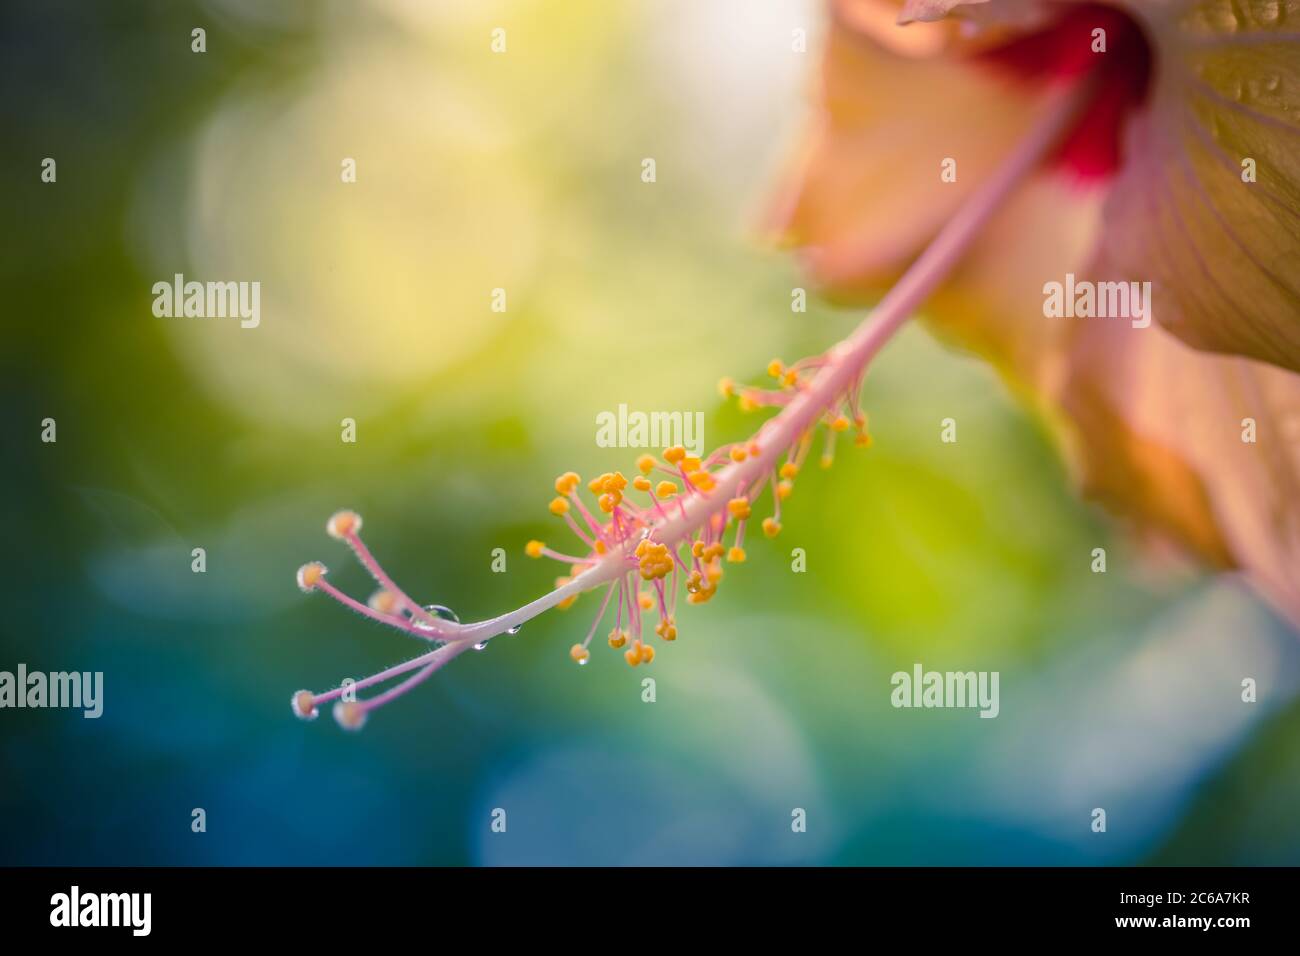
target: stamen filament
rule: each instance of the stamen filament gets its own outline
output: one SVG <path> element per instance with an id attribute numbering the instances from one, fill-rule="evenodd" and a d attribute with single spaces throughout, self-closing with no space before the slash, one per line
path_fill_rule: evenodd
<path id="1" fill-rule="evenodd" d="M 582 643 L 582 647 L 585 648 L 589 645 L 599 627 L 600 623 L 604 617 L 615 589 L 611 584 L 606 589 L 605 597 L 586 637 Z"/>
<path id="2" fill-rule="evenodd" d="M 337 589 L 326 580 L 322 580 L 315 586 L 332 598 L 352 610 L 368 618 L 398 629 L 424 639 L 436 639 L 437 635 L 432 632 L 421 631 L 410 624 L 404 619 L 378 612 Z"/>
<path id="3" fill-rule="evenodd" d="M 379 585 L 397 597 L 412 615 L 436 626 L 439 620 L 428 613 L 399 587 L 395 583 L 369 551 L 356 530 L 351 530 L 344 535 L 347 544 L 352 548 L 358 559 Z"/>

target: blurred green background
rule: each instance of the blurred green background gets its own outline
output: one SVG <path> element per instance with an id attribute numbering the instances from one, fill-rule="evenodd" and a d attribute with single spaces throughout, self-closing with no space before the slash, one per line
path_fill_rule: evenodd
<path id="1" fill-rule="evenodd" d="M 522 556 L 528 538 L 565 539 L 545 509 L 555 474 L 628 468 L 637 451 L 596 448 L 595 414 L 614 409 L 705 411 L 708 445 L 743 437 L 756 423 L 715 398 L 720 375 L 756 380 L 768 359 L 818 353 L 859 319 L 817 303 L 791 313 L 796 264 L 755 242 L 753 226 L 804 117 L 825 12 L 815 3 L 688 0 L 153 3 L 6 2 L 3 12 L 3 353 L 5 528 L 0 669 L 104 671 L 105 715 L 96 722 L 71 711 L 0 711 L 0 864 L 876 863 L 881 864 L 1300 863 L 1300 717 L 1296 636 L 1234 584 L 1149 566 L 1102 516 L 1074 498 L 1042 428 L 1017 408 L 990 370 L 909 329 L 881 355 L 864 391 L 877 445 L 800 480 L 775 542 L 756 537 L 712 604 L 681 614 L 681 638 L 652 664 L 658 701 L 641 702 L 642 677 L 600 644 L 585 669 L 566 658 L 595 613 L 591 596 L 457 661 L 420 690 L 376 713 L 360 735 L 292 718 L 289 694 L 378 670 L 419 648 L 293 586 L 296 567 L 319 557 L 342 586 L 364 597 L 370 584 L 322 524 L 340 506 L 363 513 L 370 546 L 417 599 L 450 605 L 466 620 L 497 614 L 542 594 L 558 570 Z M 913 666 L 1001 672 L 1001 715 L 892 709 L 889 676 Z M 152 316 L 152 284 L 174 275 L 262 282 L 262 326 Z M 959 418 L 958 444 L 938 442 L 939 420 Z M 1090 573 L 1092 548 L 1108 549 L 1109 573 Z M 1241 678 L 1259 681 L 1259 703 L 1241 703 Z M 806 549 L 808 573 L 790 573 L 790 548 Z M 341 418 L 357 419 L 357 444 L 340 442 Z M 507 833 L 489 832 L 492 808 L 507 809 Z M 1108 833 L 1090 832 L 1092 808 L 1107 809 Z M 809 53 L 791 51 L 791 30 L 809 30 Z M 358 182 L 340 183 L 342 158 L 357 159 Z M 40 182 L 42 158 L 57 159 L 57 184 Z M 207 573 L 191 573 L 191 548 L 207 549 Z M 57 444 L 39 441 L 43 418 L 57 419 Z M 794 807 L 808 811 L 807 833 L 790 832 Z M 491 573 L 493 548 L 508 552 L 508 573 Z M 192 28 L 206 29 L 207 53 L 191 53 Z M 493 28 L 506 29 L 507 53 L 490 52 Z M 194 807 L 206 809 L 207 833 L 190 832 Z M 657 183 L 640 181 L 645 157 L 657 160 Z M 507 289 L 507 312 L 489 309 L 496 287 Z"/>

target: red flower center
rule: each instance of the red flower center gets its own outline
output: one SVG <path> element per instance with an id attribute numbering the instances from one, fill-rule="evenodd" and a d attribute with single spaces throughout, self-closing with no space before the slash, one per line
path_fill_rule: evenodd
<path id="1" fill-rule="evenodd" d="M 1076 78 L 1095 71 L 1096 90 L 1086 110 L 1064 139 L 1052 160 L 1085 178 L 1106 177 L 1116 172 L 1123 162 L 1123 132 L 1126 122 L 1143 106 L 1148 94 L 1153 63 L 1153 50 L 1140 24 L 1130 15 L 1109 5 L 1091 3 L 1062 5 L 1060 14 L 1045 27 L 979 54 L 979 59 L 1030 83 Z"/>

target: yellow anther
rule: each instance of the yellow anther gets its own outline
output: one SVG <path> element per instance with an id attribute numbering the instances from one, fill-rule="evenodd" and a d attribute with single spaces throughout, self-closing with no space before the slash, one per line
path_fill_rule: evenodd
<path id="1" fill-rule="evenodd" d="M 686 456 L 686 449 L 682 446 L 673 446 L 666 449 L 663 454 L 664 459 L 671 464 L 679 464 Z"/>
<path id="2" fill-rule="evenodd" d="M 343 539 L 349 535 L 360 531 L 362 524 L 360 516 L 351 511 L 339 511 L 330 517 L 327 523 L 326 530 L 329 535 L 337 539 Z"/>
<path id="3" fill-rule="evenodd" d="M 694 592 L 688 594 L 688 602 L 694 604 L 700 604 L 708 602 L 716 593 L 716 583 L 712 582 L 708 582 L 700 585 Z"/>
<path id="4" fill-rule="evenodd" d="M 720 543 L 715 543 L 704 550 L 703 559 L 708 562 L 715 561 L 725 553 L 725 547 Z"/>
<path id="5" fill-rule="evenodd" d="M 697 540 L 693 542 L 692 551 L 693 556 L 698 558 L 703 556 L 705 545 L 702 540 Z"/>
<path id="6" fill-rule="evenodd" d="M 600 493 L 604 491 L 606 482 L 612 477 L 612 473 L 605 473 L 593 479 L 588 484 L 589 490 L 594 493 Z"/>
<path id="7" fill-rule="evenodd" d="M 766 517 L 762 523 L 762 529 L 765 535 L 770 538 L 777 536 L 781 529 L 780 523 L 771 517 Z"/>
<path id="8" fill-rule="evenodd" d="M 674 560 L 668 555 L 668 548 L 664 544 L 644 539 L 637 545 L 637 555 L 640 559 L 639 570 L 643 580 L 663 579 L 672 569 Z M 649 597 L 648 593 L 641 596 L 645 598 Z M 642 601 L 644 607 L 650 607 Z"/>
<path id="9" fill-rule="evenodd" d="M 640 663 L 650 664 L 653 661 L 655 654 L 654 648 L 647 644 L 642 644 L 640 651 Z"/>
<path id="10" fill-rule="evenodd" d="M 602 556 L 607 553 L 607 546 L 603 539 L 596 539 L 594 546 L 595 553 Z"/>
<path id="11" fill-rule="evenodd" d="M 568 500 L 562 497 L 556 497 L 549 503 L 549 509 L 551 513 L 557 516 L 561 516 L 565 514 L 569 511 L 569 504 Z"/>
<path id="12" fill-rule="evenodd" d="M 739 446 L 734 446 L 730 449 L 729 456 L 732 461 L 738 463 L 743 462 L 747 456 L 745 449 Z"/>
<path id="13" fill-rule="evenodd" d="M 826 453 L 821 456 L 819 462 L 821 468 L 826 469 L 830 468 L 833 464 L 833 455 Z"/>
<path id="14" fill-rule="evenodd" d="M 750 503 L 748 499 L 743 497 L 737 497 L 728 501 L 727 508 L 732 517 L 738 520 L 743 520 L 750 517 L 751 511 Z"/>
<path id="15" fill-rule="evenodd" d="M 641 608 L 645 610 L 651 609 L 654 605 L 654 597 L 648 592 L 638 592 L 638 602 Z"/>
<path id="16" fill-rule="evenodd" d="M 633 479 L 633 485 L 636 490 L 644 492 L 649 491 L 651 487 L 651 483 L 649 479 L 643 476 L 638 476 Z"/>
<path id="17" fill-rule="evenodd" d="M 622 491 L 628 485 L 628 479 L 620 472 L 615 472 L 609 478 L 607 482 L 606 490 L 611 492 Z"/>
<path id="18" fill-rule="evenodd" d="M 649 454 L 643 454 L 637 458 L 636 464 L 637 468 L 644 474 L 648 474 L 653 470 L 657 463 L 655 458 Z"/>
<path id="19" fill-rule="evenodd" d="M 609 493 L 601 494 L 598 500 L 598 504 L 601 510 L 605 513 L 612 513 L 618 502 L 614 495 Z"/>
<path id="20" fill-rule="evenodd" d="M 735 383 L 730 377 L 724 377 L 718 381 L 718 390 L 722 398 L 731 398 L 735 393 Z"/>
<path id="21" fill-rule="evenodd" d="M 781 466 L 779 474 L 781 478 L 788 479 L 792 479 L 798 475 L 799 467 L 793 462 L 787 461 Z"/>
<path id="22" fill-rule="evenodd" d="M 873 439 L 870 433 L 859 433 L 855 438 L 855 446 L 863 448 L 870 448 L 873 443 Z"/>
<path id="23" fill-rule="evenodd" d="M 731 563 L 743 563 L 746 558 L 746 553 L 742 548 L 733 546 L 727 553 L 727 561 Z"/>
<path id="24" fill-rule="evenodd" d="M 758 405 L 749 392 L 746 392 L 741 394 L 738 400 L 738 408 L 743 412 L 751 412 L 757 409 Z"/>
<path id="25" fill-rule="evenodd" d="M 309 592 L 316 588 L 327 572 L 326 567 L 319 562 L 311 562 L 300 567 L 297 573 L 297 584 L 305 592 Z"/>
<path id="26" fill-rule="evenodd" d="M 643 580 L 649 581 L 664 578 L 671 569 L 671 563 L 659 563 L 648 561 L 639 566 L 639 572 Z"/>
<path id="27" fill-rule="evenodd" d="M 748 452 L 751 457 L 758 457 L 761 453 L 761 449 L 757 442 L 751 442 L 748 448 Z"/>
<path id="28" fill-rule="evenodd" d="M 845 415 L 839 415 L 830 422 L 830 428 L 836 432 L 842 432 L 847 430 L 850 426 L 850 421 Z"/>
<path id="29" fill-rule="evenodd" d="M 789 369 L 782 377 L 781 381 L 784 386 L 789 387 L 795 386 L 799 381 L 799 376 L 797 371 L 793 369 Z"/>
<path id="30" fill-rule="evenodd" d="M 529 541 L 526 545 L 525 550 L 526 555 L 532 558 L 541 558 L 545 545 L 542 541 L 534 539 Z"/>
<path id="31" fill-rule="evenodd" d="M 640 642 L 639 641 L 635 643 L 624 652 L 624 658 L 630 666 L 636 666 L 641 662 Z"/>
<path id="32" fill-rule="evenodd" d="M 706 492 L 711 490 L 716 486 L 716 482 L 710 473 L 704 470 L 696 470 L 688 474 L 688 479 L 693 486 L 699 490 Z"/>
<path id="33" fill-rule="evenodd" d="M 624 646 L 628 639 L 628 634 L 626 630 L 620 630 L 616 628 L 609 633 L 608 640 L 609 646 L 616 649 Z"/>
<path id="34" fill-rule="evenodd" d="M 688 473 L 696 471 L 700 469 L 702 464 L 701 460 L 697 457 L 689 456 L 682 460 L 681 465 L 682 469 Z"/>
<path id="35" fill-rule="evenodd" d="M 575 644 L 571 647 L 570 656 L 572 660 L 581 665 L 586 663 L 590 656 L 590 652 L 580 644 Z"/>
<path id="36" fill-rule="evenodd" d="M 708 580 L 711 586 L 715 588 L 717 583 L 721 580 L 724 575 L 722 567 L 718 564 L 714 563 L 709 565 L 706 570 Z"/>
<path id="37" fill-rule="evenodd" d="M 576 488 L 580 481 L 580 476 L 574 472 L 567 472 L 555 479 L 555 489 L 558 495 L 568 495 Z"/>
<path id="38" fill-rule="evenodd" d="M 677 485 L 673 482 L 664 480 L 659 482 L 655 490 L 656 495 L 662 499 L 672 498 L 678 491 Z"/>
<path id="39" fill-rule="evenodd" d="M 668 618 L 657 625 L 655 631 L 666 641 L 672 641 L 676 639 L 677 635 L 677 630 L 672 618 Z"/>
<path id="40" fill-rule="evenodd" d="M 777 490 L 779 497 L 783 500 L 789 497 L 793 490 L 793 483 L 788 480 L 783 480 L 778 483 Z"/>
<path id="41" fill-rule="evenodd" d="M 777 378 L 781 377 L 785 370 L 785 367 L 780 359 L 774 359 L 767 365 L 767 371 L 770 376 Z"/>

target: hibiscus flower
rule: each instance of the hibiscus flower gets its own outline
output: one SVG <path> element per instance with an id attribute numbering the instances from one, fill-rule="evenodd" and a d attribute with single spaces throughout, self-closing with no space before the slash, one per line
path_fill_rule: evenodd
<path id="1" fill-rule="evenodd" d="M 772 225 L 800 250 L 809 272 L 827 293 L 847 303 L 871 297 L 952 216 L 1061 87 L 1091 84 L 1086 103 L 1058 148 L 1005 202 L 927 311 L 938 334 L 993 361 L 1013 386 L 1052 418 L 1082 489 L 1131 520 L 1142 535 L 1189 550 L 1216 568 L 1239 569 L 1295 624 L 1300 616 L 1300 336 L 1300 4 L 1293 0 L 1131 0 L 1113 4 L 1018 1 L 909 0 L 900 11 L 882 0 L 841 0 L 834 5 L 811 132 L 773 210 Z M 1153 324 L 1146 328 L 1115 318 L 1046 317 L 1044 286 L 1071 276 L 1079 283 L 1129 280 L 1150 281 Z M 944 160 L 955 161 L 955 183 L 940 179 Z"/>
<path id="2" fill-rule="evenodd" d="M 421 683 L 455 657 L 591 590 L 605 591 L 587 635 L 569 653 L 581 665 L 603 620 L 614 619 L 607 641 L 633 667 L 652 662 L 658 642 L 678 639 L 678 597 L 700 604 L 716 594 L 727 566 L 745 562 L 744 535 L 754 520 L 769 537 L 781 532 L 780 508 L 813 451 L 826 467 L 844 437 L 865 449 L 872 439 L 857 398 L 870 361 L 922 306 L 938 334 L 987 358 L 1054 423 L 1085 492 L 1103 499 L 1152 540 L 1172 543 L 1221 569 L 1238 569 L 1291 620 L 1300 623 L 1298 457 L 1300 453 L 1300 282 L 1293 267 L 1300 242 L 1300 189 L 1294 140 L 1300 130 L 1300 34 L 1288 31 L 1300 0 L 1095 4 L 992 0 L 910 0 L 900 9 L 876 0 L 836 2 L 812 127 L 773 208 L 771 224 L 799 253 L 827 296 L 875 304 L 857 331 L 819 356 L 768 366 L 772 387 L 720 383 L 747 410 L 776 409 L 753 435 L 694 458 L 679 446 L 637 459 L 632 479 L 613 471 L 585 483 L 572 471 L 558 476 L 549 509 L 578 540 L 577 554 L 529 541 L 525 553 L 566 566 L 554 590 L 516 610 L 468 625 L 412 599 L 391 580 L 361 540 L 359 515 L 340 511 L 326 526 L 373 575 L 380 589 L 364 604 L 333 588 L 320 562 L 299 569 L 298 585 L 436 646 L 425 654 L 345 687 L 293 695 L 293 711 L 308 720 L 329 700 L 342 727 L 358 729 L 372 711 Z M 1106 310 L 1073 289 L 1108 289 Z M 399 677 L 404 680 L 368 699 L 356 693 Z"/>

